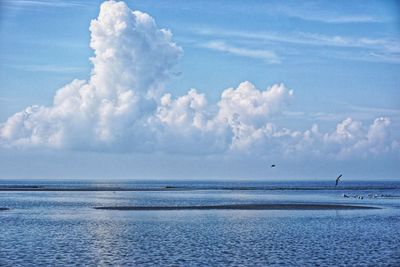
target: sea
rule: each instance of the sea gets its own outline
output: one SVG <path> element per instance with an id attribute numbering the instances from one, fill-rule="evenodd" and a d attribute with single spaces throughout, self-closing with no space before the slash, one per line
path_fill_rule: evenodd
<path id="1" fill-rule="evenodd" d="M 400 181 L 343 181 L 335 188 L 335 181 L 288 181 L 282 182 L 262 181 L 118 181 L 70 180 L 66 181 L 48 180 L 0 180 L 0 208 L 8 208 L 0 212 L 0 266 L 400 266 Z M 165 207 L 232 205 L 237 204 L 333 204 L 375 207 L 377 209 L 255 210 L 237 209 L 199 210 L 118 210 L 94 209 L 98 207 L 120 207 L 124 206 Z"/>

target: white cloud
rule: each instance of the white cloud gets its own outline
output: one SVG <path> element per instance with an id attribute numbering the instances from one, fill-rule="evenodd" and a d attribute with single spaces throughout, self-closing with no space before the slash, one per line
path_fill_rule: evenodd
<path id="1" fill-rule="evenodd" d="M 109 1 L 102 4 L 98 18 L 92 21 L 90 26 L 91 36 L 90 46 L 94 51 L 92 75 L 88 81 L 76 80 L 58 90 L 54 98 L 53 107 L 28 107 L 25 111 L 18 113 L 11 117 L 1 127 L 1 138 L 3 143 L 10 144 L 18 144 L 41 145 L 53 147 L 79 147 L 83 146 L 96 147 L 100 144 L 111 144 L 123 139 L 132 134 L 134 124 L 146 114 L 156 109 L 156 98 L 162 88 L 162 84 L 171 74 L 171 69 L 183 51 L 171 41 L 172 35 L 168 30 L 158 29 L 153 19 L 149 15 L 137 11 L 133 12 L 122 2 Z"/>
<path id="2" fill-rule="evenodd" d="M 277 84 L 263 91 L 257 89 L 254 85 L 249 82 L 243 82 L 236 88 L 229 88 L 224 90 L 221 95 L 221 100 L 215 105 L 208 105 L 206 98 L 203 94 L 199 94 L 195 89 L 191 89 L 188 94 L 173 100 L 171 94 L 167 94 L 162 97 L 156 114 L 152 121 L 152 128 L 162 127 L 162 131 L 158 132 L 158 136 L 161 136 L 163 141 L 158 144 L 164 147 L 168 142 L 168 147 L 173 150 L 171 144 L 184 143 L 189 146 L 185 149 L 179 148 L 180 151 L 184 150 L 188 151 L 192 150 L 212 153 L 224 151 L 226 152 L 239 150 L 246 147 L 244 143 L 251 142 L 251 136 L 246 135 L 253 135 L 256 130 L 265 125 L 271 117 L 280 113 L 288 103 L 292 97 L 293 91 L 288 89 L 282 84 Z"/>
<path id="3" fill-rule="evenodd" d="M 339 123 L 333 132 L 320 132 L 317 124 L 305 132 L 282 128 L 272 122 L 276 116 L 283 114 L 295 94 L 282 84 L 275 84 L 265 90 L 259 90 L 250 82 L 243 82 L 236 88 L 228 88 L 224 90 L 218 103 L 208 103 L 206 96 L 193 88 L 185 95 L 174 98 L 172 94 L 164 92 L 163 84 L 173 73 L 173 68 L 182 53 L 182 49 L 172 42 L 172 35 L 169 31 L 158 28 L 153 18 L 146 14 L 138 11 L 131 11 L 125 3 L 109 1 L 102 4 L 99 16 L 90 24 L 91 38 L 90 45 L 94 52 L 92 73 L 88 80 L 75 80 L 57 91 L 51 106 L 32 106 L 11 116 L 8 120 L 0 125 L 0 145 L 8 147 L 47 147 L 60 149 L 114 151 L 182 153 L 201 154 L 235 154 L 299 156 L 309 155 L 339 158 L 374 155 L 399 151 L 399 143 L 390 133 L 390 120 L 384 117 L 375 119 L 371 125 L 365 127 L 362 123 L 349 118 Z M 229 49 L 233 52 L 247 53 L 250 52 Z"/>
<path id="4" fill-rule="evenodd" d="M 161 122 L 169 126 L 174 127 L 194 127 L 199 129 L 203 129 L 206 127 L 207 117 L 206 108 L 207 110 L 207 101 L 204 94 L 199 94 L 195 89 L 191 89 L 185 96 L 179 97 L 175 100 L 171 100 L 171 94 L 166 94 L 161 98 L 161 102 L 158 108 L 156 116 Z"/>
<path id="5" fill-rule="evenodd" d="M 235 116 L 239 117 L 240 121 L 247 124 L 253 124 L 258 126 L 266 123 L 269 116 L 274 115 L 281 112 L 284 107 L 286 106 L 293 95 L 293 90 L 289 90 L 282 84 L 276 84 L 264 91 L 259 91 L 254 85 L 249 82 L 243 82 L 236 89 L 232 88 L 228 88 L 222 92 L 221 99 L 218 104 L 219 108 L 219 118 L 227 118 L 230 122 Z"/>
<path id="6" fill-rule="evenodd" d="M 251 125 L 240 123 L 234 130 L 236 138 L 232 143 L 232 150 L 253 154 L 258 156 L 267 155 L 283 155 L 287 157 L 309 157 L 337 159 L 345 160 L 355 158 L 363 158 L 380 155 L 387 153 L 394 153 L 398 155 L 399 151 L 397 145 L 399 142 L 391 137 L 390 119 L 382 117 L 375 119 L 369 126 L 365 126 L 360 122 L 348 118 L 337 124 L 335 131 L 322 133 L 319 129 L 318 125 L 314 124 L 310 129 L 303 132 L 284 128 L 279 129 L 276 125 L 270 123 L 258 128 Z"/>

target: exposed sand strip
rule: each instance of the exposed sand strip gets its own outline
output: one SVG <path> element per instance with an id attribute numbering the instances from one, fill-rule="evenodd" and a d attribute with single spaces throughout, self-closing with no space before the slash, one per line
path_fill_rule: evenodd
<path id="1" fill-rule="evenodd" d="M 184 206 L 122 206 L 94 207 L 95 209 L 104 210 L 131 210 L 138 211 L 171 210 L 335 210 L 374 209 L 378 209 L 377 207 L 365 206 L 361 206 L 341 204 L 233 204 L 231 205 L 222 205 Z"/>

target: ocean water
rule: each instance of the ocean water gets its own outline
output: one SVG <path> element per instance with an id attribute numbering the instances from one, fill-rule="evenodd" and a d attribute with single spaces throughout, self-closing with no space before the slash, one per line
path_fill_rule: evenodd
<path id="1" fill-rule="evenodd" d="M 336 189 L 331 182 L 181 182 L 174 181 L 162 182 L 46 181 L 10 181 L 2 180 L 0 186 L 11 191 L 0 191 L 0 207 L 10 208 L 0 212 L 0 266 L 400 266 L 400 182 L 344 182 Z M 118 206 L 174 206 L 195 205 L 261 204 L 291 203 L 344 204 L 372 206 L 380 208 L 367 210 L 195 210 L 139 211 L 97 210 L 93 207 Z M 72 191 L 83 188 L 88 191 Z M 29 187 L 32 191 L 21 191 Z M 66 188 L 70 191 L 56 191 Z"/>

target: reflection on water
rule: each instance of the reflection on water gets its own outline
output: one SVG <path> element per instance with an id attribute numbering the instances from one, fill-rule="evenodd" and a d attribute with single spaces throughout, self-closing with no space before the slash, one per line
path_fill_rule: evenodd
<path id="1" fill-rule="evenodd" d="M 9 211 L 0 211 L 0 266 L 77 266 L 139 265 L 144 266 L 304 266 L 400 266 L 400 218 L 399 199 L 344 199 L 339 192 L 245 191 L 213 190 L 198 191 L 163 192 L 0 192 L 0 206 L 11 207 Z M 184 205 L 248 203 L 278 203 L 306 202 L 367 204 L 383 207 L 379 210 L 277 211 L 212 210 L 208 211 L 122 211 L 94 210 L 93 206 L 142 205 Z"/>

